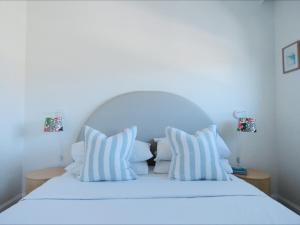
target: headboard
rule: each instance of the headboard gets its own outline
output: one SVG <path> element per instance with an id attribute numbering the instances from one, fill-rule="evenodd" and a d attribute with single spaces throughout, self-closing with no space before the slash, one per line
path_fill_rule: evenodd
<path id="1" fill-rule="evenodd" d="M 139 140 L 148 142 L 154 138 L 165 136 L 164 132 L 166 126 L 172 126 L 183 130 L 190 133 L 193 133 L 198 130 L 206 127 L 212 123 L 211 119 L 206 114 L 200 107 L 183 97 L 169 93 L 157 91 L 138 91 L 124 94 L 114 97 L 98 107 L 90 116 L 84 124 L 90 126 L 103 132 L 109 136 L 121 131 L 125 128 L 135 125 L 138 127 L 137 139 Z M 83 128 L 78 138 L 79 140 L 83 140 Z"/>

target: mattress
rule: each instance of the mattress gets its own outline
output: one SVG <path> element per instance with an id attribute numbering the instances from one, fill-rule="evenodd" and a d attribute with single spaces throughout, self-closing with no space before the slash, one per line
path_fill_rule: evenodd
<path id="1" fill-rule="evenodd" d="M 150 174 L 133 181 L 115 182 L 93 182 L 89 183 L 81 182 L 70 175 L 66 174 L 59 177 L 55 177 L 25 197 L 15 205 L 0 214 L 0 224 L 300 224 L 300 217 L 256 188 L 236 177 L 231 175 L 232 181 L 189 181 L 183 182 L 168 179 L 167 175 Z"/>

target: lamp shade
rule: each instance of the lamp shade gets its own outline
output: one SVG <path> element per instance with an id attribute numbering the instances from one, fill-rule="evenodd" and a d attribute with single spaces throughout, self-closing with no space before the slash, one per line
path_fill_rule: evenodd
<path id="1" fill-rule="evenodd" d="M 63 127 L 62 118 L 61 116 L 57 116 L 53 117 L 46 117 L 45 119 L 44 128 L 44 132 L 61 132 L 63 131 Z"/>
<path id="2" fill-rule="evenodd" d="M 242 118 L 239 118 L 238 120 L 237 131 L 242 132 L 250 132 L 254 133 L 257 132 L 256 127 L 256 123 L 254 118 L 246 117 Z"/>

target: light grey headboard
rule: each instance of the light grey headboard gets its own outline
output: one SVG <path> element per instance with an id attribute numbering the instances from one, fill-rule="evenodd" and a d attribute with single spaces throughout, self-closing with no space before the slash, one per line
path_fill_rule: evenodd
<path id="1" fill-rule="evenodd" d="M 156 137 L 161 137 L 165 136 L 164 132 L 166 126 L 172 126 L 183 130 L 190 133 L 194 133 L 195 131 L 206 127 L 212 123 L 211 119 L 206 114 L 199 106 L 180 96 L 170 93 L 155 91 L 140 91 L 136 92 L 131 92 L 117 96 L 109 100 L 100 106 L 93 112 L 84 124 L 104 132 L 107 136 L 112 135 L 128 127 L 135 125 L 138 127 L 137 140 L 148 141 Z M 79 140 L 83 139 L 82 130 L 79 136 Z"/>

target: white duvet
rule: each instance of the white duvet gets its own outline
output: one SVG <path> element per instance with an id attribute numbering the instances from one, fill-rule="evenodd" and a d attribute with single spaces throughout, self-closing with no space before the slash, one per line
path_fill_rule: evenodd
<path id="1" fill-rule="evenodd" d="M 231 181 L 198 181 L 184 182 L 169 180 L 166 175 L 153 175 L 144 176 L 135 181 L 82 183 L 69 175 L 57 177 L 52 179 L 25 197 L 22 201 L 0 214 L 0 224 L 300 224 L 300 217 L 288 209 L 272 199 L 254 187 L 233 176 Z"/>

